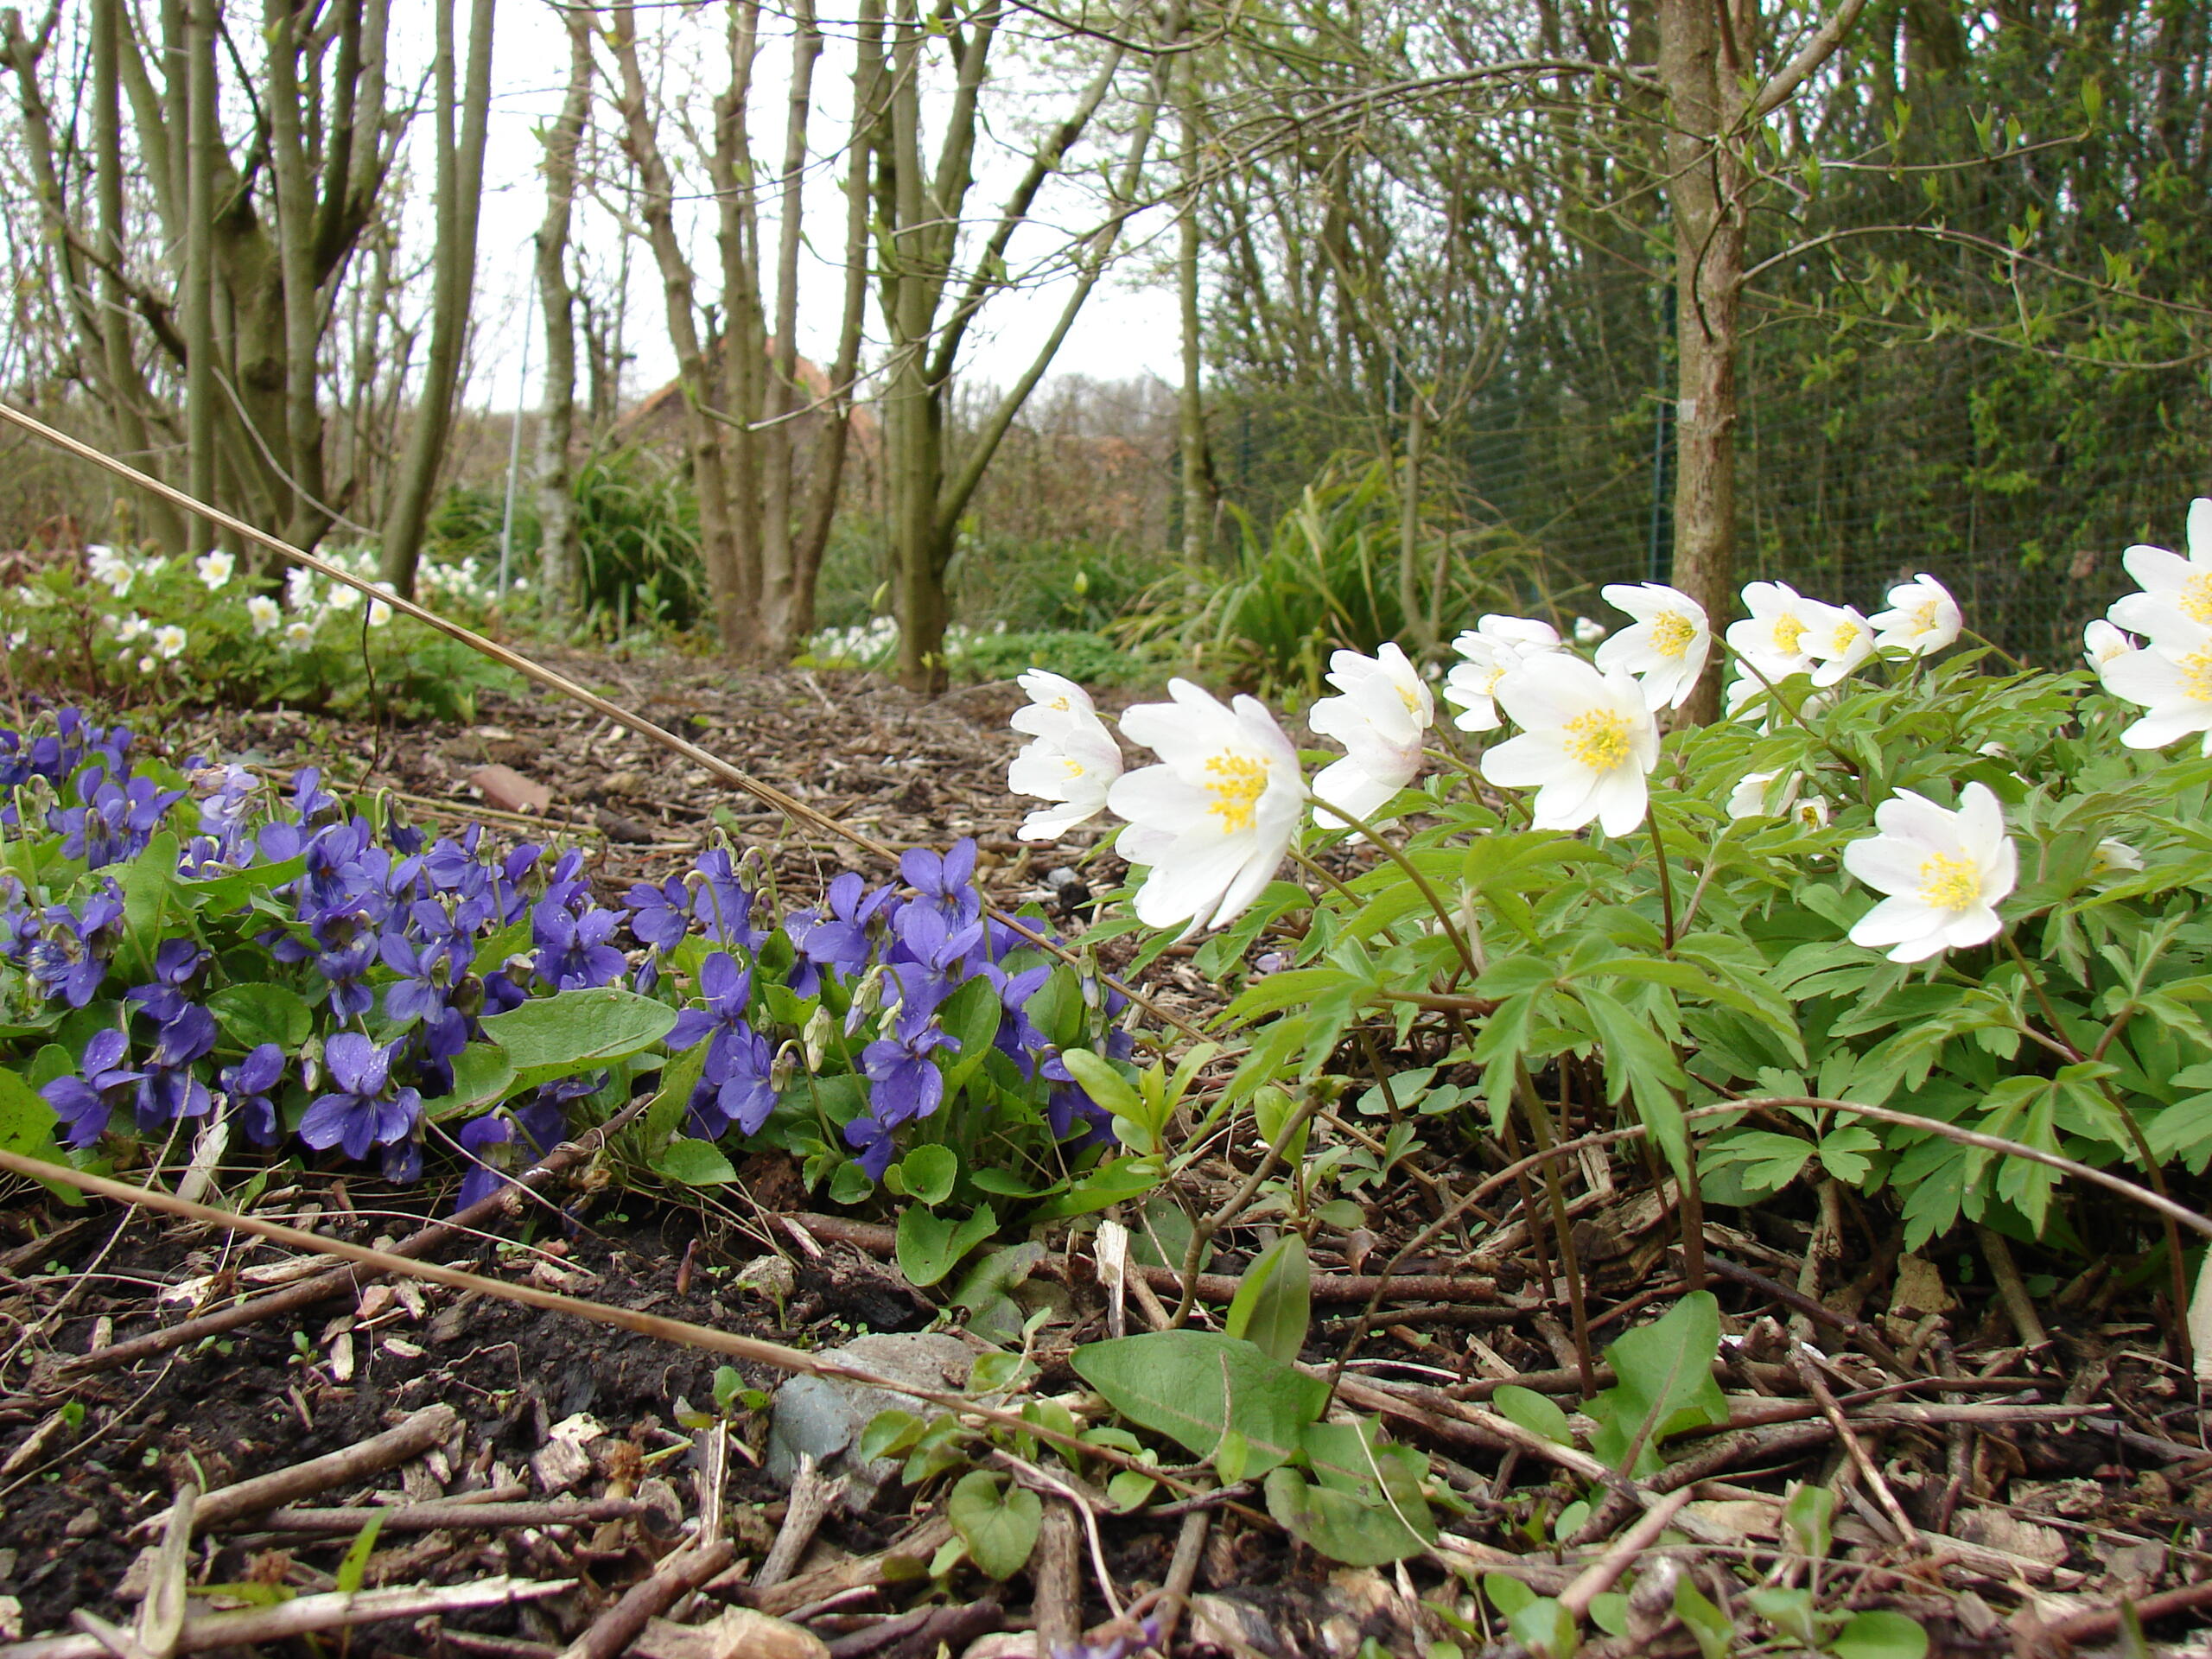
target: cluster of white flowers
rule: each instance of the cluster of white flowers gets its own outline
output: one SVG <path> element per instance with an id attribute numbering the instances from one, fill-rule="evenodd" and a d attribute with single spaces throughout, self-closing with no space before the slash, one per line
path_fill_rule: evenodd
<path id="1" fill-rule="evenodd" d="M 2109 692 L 2146 710 L 2122 734 L 2122 742 L 2133 748 L 2160 748 L 2191 734 L 2202 733 L 2202 753 L 2212 757 L 2212 498 L 2194 500 L 2187 520 L 2188 557 L 2152 545 L 2132 545 L 2124 555 L 2124 565 L 2142 589 L 2114 602 L 2104 620 L 2091 621 L 2085 631 L 2086 658 Z"/>
<path id="2" fill-rule="evenodd" d="M 862 624 L 819 630 L 809 639 L 808 653 L 817 664 L 878 669 L 891 662 L 896 654 L 899 631 L 894 617 L 877 614 Z M 947 658 L 957 658 L 985 638 L 1008 632 L 1008 624 L 1001 619 L 985 631 L 955 624 L 945 629 L 942 650 Z"/>
<path id="3" fill-rule="evenodd" d="M 1373 830 L 1421 770 L 1436 703 L 1419 670 L 1395 643 L 1371 656 L 1337 651 L 1326 677 L 1338 694 L 1315 702 L 1307 724 L 1345 751 L 1307 785 L 1295 749 L 1265 706 L 1246 696 L 1225 705 L 1189 681 L 1170 681 L 1170 702 L 1133 706 L 1121 718 L 1122 734 L 1155 751 L 1160 762 L 1124 774 L 1122 751 L 1084 690 L 1041 670 L 1020 677 L 1031 701 L 1011 721 L 1030 741 L 1009 767 L 1009 788 L 1046 801 L 1020 827 L 1024 840 L 1052 840 L 1103 810 L 1124 819 L 1116 848 L 1143 876 L 1133 907 L 1147 925 L 1223 926 L 1256 899 L 1289 852 L 1306 810 L 1325 829 Z M 1577 654 L 1548 622 L 1491 614 L 1460 636 L 1440 690 L 1462 731 L 1518 730 L 1481 753 L 1479 775 L 1499 788 L 1533 791 L 1532 825 L 1571 832 L 1594 823 L 1617 838 L 1643 824 L 1661 745 L 1658 715 L 1687 703 L 1704 673 L 1715 639 L 1704 608 L 1675 588 L 1651 582 L 1605 588 L 1604 597 L 1631 620 L 1617 631 L 1577 618 L 1575 640 L 1595 648 L 1594 661 Z M 2017 857 L 1998 798 L 1981 784 L 1967 785 L 1954 811 L 1906 791 L 1881 804 L 1874 833 L 1844 849 L 1845 868 L 1885 897 L 1851 931 L 1853 940 L 1908 963 L 1993 938 L 2003 925 L 1996 908 L 2017 881 Z M 1872 616 L 1804 596 L 1781 582 L 1753 582 L 1743 591 L 1747 616 L 1726 632 L 1739 674 L 1729 692 L 1732 712 L 1797 675 L 1827 694 L 1872 658 L 1922 658 L 1954 643 L 1963 628 L 1960 607 L 1940 582 L 1925 573 L 1888 591 L 1888 608 Z M 2212 501 L 2191 519 L 2197 564 L 2185 575 L 2202 614 L 2172 659 L 2177 673 L 2196 673 L 2203 717 L 2187 729 L 2212 731 Z M 1726 801 L 1732 819 L 1789 817 L 1808 831 L 1826 827 L 1830 809 L 1799 773 L 1759 772 L 1739 780 Z M 2129 562 L 2146 587 L 2173 574 L 2137 549 Z M 2117 842 L 2099 853 L 2107 874 L 2141 865 Z"/>

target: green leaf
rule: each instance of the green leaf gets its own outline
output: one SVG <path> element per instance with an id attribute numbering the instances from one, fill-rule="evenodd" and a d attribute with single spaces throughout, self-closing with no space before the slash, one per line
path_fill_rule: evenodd
<path id="1" fill-rule="evenodd" d="M 1287 1461 L 1300 1450 L 1300 1430 L 1318 1420 L 1327 1397 L 1326 1386 L 1269 1356 L 1251 1342 L 1217 1333 L 1185 1329 L 1142 1334 L 1077 1348 L 1071 1358 L 1072 1369 L 1123 1417 L 1174 1440 L 1200 1459 L 1212 1457 L 1225 1431 L 1233 1427 L 1245 1436 L 1249 1448 L 1248 1474 L 1259 1475 Z"/>
<path id="2" fill-rule="evenodd" d="M 1789 1494 L 1783 1516 L 1783 1526 L 1802 1554 L 1816 1560 L 1826 1560 L 1832 1547 L 1832 1520 L 1835 1500 L 1833 1491 L 1811 1482 L 1796 1484 Z"/>
<path id="3" fill-rule="evenodd" d="M 947 1101 L 952 1101 L 992 1054 L 1002 1014 L 997 990 L 988 980 L 979 976 L 961 986 L 944 1004 L 938 1015 L 945 1032 L 957 1040 L 959 1052 L 944 1065 L 944 1094 Z"/>
<path id="4" fill-rule="evenodd" d="M 49 1163 L 62 1163 L 63 1154 L 54 1135 L 59 1116 L 24 1078 L 10 1068 L 0 1065 L 0 1147 L 22 1156 Z M 87 1203 L 83 1190 L 61 1180 L 41 1181 L 57 1199 L 73 1209 Z"/>
<path id="5" fill-rule="evenodd" d="M 1419 1486 L 1421 1463 L 1416 1455 L 1408 1468 L 1406 1447 L 1382 1448 L 1361 1491 L 1326 1481 L 1310 1482 L 1300 1470 L 1286 1466 L 1274 1468 L 1266 1477 L 1264 1490 L 1269 1514 L 1294 1535 L 1321 1554 L 1350 1566 L 1370 1567 L 1423 1552 L 1434 1539 L 1435 1529 Z M 1361 1425 L 1313 1425 L 1306 1433 L 1338 1429 L 1357 1439 Z"/>
<path id="6" fill-rule="evenodd" d="M 1711 1373 L 1719 1351 L 1719 1319 L 1717 1301 L 1709 1292 L 1688 1294 L 1661 1319 L 1628 1332 L 1605 1351 L 1620 1382 L 1590 1402 L 1587 1410 L 1599 1425 L 1590 1449 L 1597 1457 L 1634 1478 L 1662 1468 L 1656 1444 L 1668 1435 L 1692 1427 L 1725 1425 L 1728 1421 L 1728 1406 Z"/>
<path id="7" fill-rule="evenodd" d="M 1573 1618 L 1560 1602 L 1549 1598 L 1540 1598 L 1508 1619 L 1508 1626 L 1514 1638 L 1539 1659 L 1570 1659 L 1580 1642 Z"/>
<path id="8" fill-rule="evenodd" d="M 141 852 L 115 873 L 124 900 L 124 934 L 111 969 L 130 983 L 150 976 L 155 950 L 162 940 L 164 918 L 175 897 L 178 840 L 175 833 L 164 830 L 154 835 Z"/>
<path id="9" fill-rule="evenodd" d="M 959 1160 L 950 1147 L 932 1143 L 916 1147 L 900 1160 L 899 1167 L 906 1192 L 925 1205 L 934 1206 L 950 1198 L 959 1173 Z"/>
<path id="10" fill-rule="evenodd" d="M 692 1138 L 675 1139 L 652 1162 L 652 1168 L 664 1178 L 690 1187 L 709 1187 L 729 1184 L 736 1179 L 736 1171 L 727 1156 L 713 1142 Z"/>
<path id="11" fill-rule="evenodd" d="M 1495 1390 L 1491 1400 L 1494 1408 L 1510 1421 L 1554 1444 L 1567 1447 L 1575 1444 L 1567 1413 L 1550 1398 L 1519 1385 L 1504 1385 Z"/>
<path id="12" fill-rule="evenodd" d="M 514 1066 L 504 1051 L 492 1044 L 474 1043 L 467 1046 L 453 1058 L 454 1086 L 451 1093 L 424 1103 L 427 1120 L 435 1122 L 493 1106 L 512 1092 L 516 1076 Z"/>
<path id="13" fill-rule="evenodd" d="M 1924 1659 L 1930 1644 L 1926 1630 L 1906 1614 L 1891 1610 L 1871 1610 L 1854 1614 L 1834 1637 L 1830 1649 L 1836 1659 Z"/>
<path id="14" fill-rule="evenodd" d="M 1008 1579 L 1025 1566 L 1034 1548 L 1041 1525 L 1043 1503 L 1036 1493 L 1019 1485 L 1009 1485 L 1000 1476 L 976 1469 L 955 1484 L 947 1501 L 947 1518 L 967 1545 L 969 1554 L 981 1571 L 995 1579 Z"/>
<path id="15" fill-rule="evenodd" d="M 1701 1659 L 1729 1659 L 1734 1643 L 1733 1624 L 1719 1608 L 1695 1587 L 1688 1573 L 1684 1573 L 1677 1581 L 1673 1603 L 1674 1611 L 1697 1642 Z"/>
<path id="16" fill-rule="evenodd" d="M 334 1574 L 335 1587 L 340 1593 L 352 1594 L 360 1590 L 369 1560 L 387 1515 L 386 1510 L 372 1510 L 342 1557 Z"/>
<path id="17" fill-rule="evenodd" d="M 898 1408 L 890 1408 L 875 1414 L 865 1427 L 858 1440 L 855 1455 L 863 1465 L 887 1457 L 899 1455 L 911 1449 L 928 1426 L 927 1421 L 911 1412 Z"/>
<path id="18" fill-rule="evenodd" d="M 1811 1592 L 1803 1588 L 1768 1587 L 1750 1591 L 1745 1598 L 1753 1609 L 1785 1637 L 1807 1649 L 1817 1649 L 1820 1643 Z"/>
<path id="19" fill-rule="evenodd" d="M 919 1287 L 933 1285 L 944 1279 L 969 1251 L 996 1231 L 996 1216 L 988 1205 L 982 1205 L 969 1217 L 959 1222 L 937 1217 L 920 1205 L 910 1205 L 900 1213 L 895 1237 L 897 1262 L 910 1282 Z"/>
<path id="20" fill-rule="evenodd" d="M 1592 1597 L 1588 1609 L 1591 1621 L 1610 1636 L 1624 1637 L 1628 1630 L 1629 1605 L 1627 1597 L 1620 1592 L 1608 1592 Z"/>
<path id="21" fill-rule="evenodd" d="M 1108 1160 L 1074 1183 L 1066 1192 L 1046 1201 L 1030 1214 L 1030 1221 L 1035 1223 L 1084 1214 L 1142 1197 L 1160 1185 L 1165 1174 L 1158 1157 L 1122 1158 Z"/>
<path id="22" fill-rule="evenodd" d="M 1482 1585 L 1485 1596 L 1500 1614 L 1509 1618 L 1538 1599 L 1537 1593 L 1523 1581 L 1505 1573 L 1491 1573 L 1483 1575 Z"/>
<path id="23" fill-rule="evenodd" d="M 1109 1113 L 1141 1122 L 1147 1121 L 1143 1103 L 1135 1090 L 1110 1063 L 1085 1049 L 1065 1049 L 1060 1056 L 1067 1069 L 1094 1102 Z"/>
<path id="24" fill-rule="evenodd" d="M 533 1086 L 639 1053 L 658 1043 L 674 1026 L 677 1013 L 667 1005 L 614 986 L 562 991 L 550 997 L 532 999 L 505 1013 L 483 1019 L 484 1034 L 505 1050 L 516 1069 L 518 1086 Z"/>
<path id="25" fill-rule="evenodd" d="M 290 1054 L 307 1040 L 313 1028 L 313 1014 L 304 1000 L 289 988 L 269 982 L 250 982 L 224 986 L 209 995 L 206 1002 L 225 1033 L 244 1049 L 274 1042 Z"/>
<path id="26" fill-rule="evenodd" d="M 1249 1338 L 1273 1358 L 1294 1364 L 1301 1351 L 1311 1320 L 1311 1263 L 1303 1238 L 1295 1233 L 1286 1234 L 1256 1256 L 1243 1274 L 1223 1324 L 1229 1337 Z"/>

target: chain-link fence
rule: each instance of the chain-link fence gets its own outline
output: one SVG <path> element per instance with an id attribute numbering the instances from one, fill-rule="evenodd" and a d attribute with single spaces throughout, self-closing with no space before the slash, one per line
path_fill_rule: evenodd
<path id="1" fill-rule="evenodd" d="M 1952 587 L 1975 631 L 2028 660 L 2061 666 L 2078 658 L 2082 626 L 2131 587 L 2120 556 L 2137 541 L 2181 549 L 2189 502 L 2212 491 L 2212 387 L 2203 365 L 2126 372 L 2089 369 L 1981 340 L 1834 340 L 1806 324 L 1771 323 L 1753 330 L 1739 367 L 1738 580 L 1780 579 L 1820 598 L 1877 609 L 1889 584 L 1926 569 Z M 1605 582 L 1667 578 L 1671 544 L 1671 377 L 1664 307 L 1647 292 L 1641 308 L 1612 306 L 1612 336 L 1596 352 L 1510 351 L 1484 390 L 1432 441 L 1429 472 L 1456 486 L 1471 521 L 1537 556 L 1542 588 L 1529 601 L 1605 616 L 1595 590 Z M 1279 395 L 1229 397 L 1214 421 L 1215 471 L 1224 498 L 1265 523 L 1289 505 L 1332 449 L 1373 449 L 1391 423 Z"/>

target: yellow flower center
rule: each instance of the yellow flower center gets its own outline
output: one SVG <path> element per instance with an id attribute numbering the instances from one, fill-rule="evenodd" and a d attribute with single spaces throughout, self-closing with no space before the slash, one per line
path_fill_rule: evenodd
<path id="1" fill-rule="evenodd" d="M 1775 619 L 1771 627 L 1772 636 L 1777 653 L 1791 656 L 1798 652 L 1801 641 L 1807 630 L 1805 622 L 1792 613 L 1784 613 Z"/>
<path id="2" fill-rule="evenodd" d="M 1618 766 L 1628 758 L 1631 747 L 1630 722 L 1624 715 L 1610 709 L 1592 709 L 1573 718 L 1563 728 L 1566 752 L 1575 762 L 1594 772 L 1605 772 Z"/>
<path id="3" fill-rule="evenodd" d="M 1670 659 L 1680 659 L 1696 638 L 1696 626 L 1686 613 L 1673 609 L 1659 612 L 1649 622 L 1649 647 L 1656 654 Z"/>
<path id="4" fill-rule="evenodd" d="M 1954 912 L 1964 912 L 1979 902 L 1981 881 L 1978 863 L 1974 859 L 1934 854 L 1921 865 L 1921 900 L 1930 907 Z"/>
<path id="5" fill-rule="evenodd" d="M 2197 571 L 2191 574 L 2183 584 L 2178 601 L 2181 611 L 2191 620 L 2201 624 L 2212 624 L 2212 571 Z"/>
<path id="6" fill-rule="evenodd" d="M 1063 756 L 1064 774 L 1070 779 L 1078 778 L 1084 775 L 1085 770 L 1081 762 L 1071 757 Z"/>
<path id="7" fill-rule="evenodd" d="M 1395 688 L 1408 713 L 1418 719 L 1420 715 L 1420 702 L 1415 692 L 1402 684 L 1399 684 Z"/>
<path id="8" fill-rule="evenodd" d="M 1207 810 L 1221 819 L 1224 832 L 1233 834 L 1250 830 L 1255 821 L 1257 803 L 1268 784 L 1268 770 L 1262 760 L 1231 752 L 1224 752 L 1208 759 L 1204 767 L 1212 779 L 1203 786 L 1211 799 Z"/>
<path id="9" fill-rule="evenodd" d="M 1859 625 L 1854 621 L 1847 620 L 1837 626 L 1834 631 L 1832 642 L 1832 650 L 1834 654 L 1840 655 L 1848 652 L 1853 647 L 1859 632 Z"/>
<path id="10" fill-rule="evenodd" d="M 1936 631 L 1936 620 L 1940 601 L 1931 597 L 1909 611 L 1908 615 L 1913 629 L 1916 632 L 1925 632 Z"/>
<path id="11" fill-rule="evenodd" d="M 2177 663 L 2184 693 L 2194 702 L 2212 702 L 2212 647 L 2183 656 Z"/>

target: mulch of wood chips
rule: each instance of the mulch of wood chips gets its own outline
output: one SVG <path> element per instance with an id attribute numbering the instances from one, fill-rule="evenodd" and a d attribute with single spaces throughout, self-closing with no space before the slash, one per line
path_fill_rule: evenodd
<path id="1" fill-rule="evenodd" d="M 1435 1555 L 1376 1571 L 1334 1569 L 1267 1522 L 1255 1494 L 1185 1514 L 1116 1516 L 1081 1486 L 1053 1494 L 1038 1555 L 1007 1583 L 927 1571 L 945 1537 L 943 1482 L 819 1515 L 763 1469 L 767 1417 L 716 1382 L 722 1356 L 437 1284 L 361 1274 L 296 1287 L 328 1262 L 138 1210 L 69 1209 L 25 1189 L 0 1216 L 0 1638 L 60 1632 L 11 1653 L 168 1652 L 312 1641 L 343 1654 L 785 1656 L 1045 1655 L 1085 1632 L 1110 1653 L 1115 1615 L 1165 1586 L 1189 1592 L 1173 1652 L 1417 1655 L 1452 1633 L 1436 1609 L 1505 1638 L 1468 1584 L 1497 1572 L 1552 1596 L 1634 1565 L 1628 1636 L 1592 1636 L 1598 1654 L 1696 1652 L 1657 1589 L 1686 1576 L 1755 1631 L 1745 1590 L 1807 1579 L 1783 1547 L 1780 1497 L 1792 1480 L 1827 1483 L 1840 1497 L 1827 1605 L 1905 1611 L 1944 1652 L 2048 1654 L 2115 1641 L 2126 1604 L 2169 1641 L 2212 1618 L 2212 1414 L 2167 1343 L 2170 1319 L 2103 1262 L 1987 1260 L 1970 1234 L 1913 1257 L 1877 1213 L 1845 1217 L 1837 1255 L 1810 1201 L 1714 1213 L 1705 1235 L 1726 1321 L 1727 1429 L 1671 1442 L 1663 1474 L 1621 1483 L 1588 1541 L 1552 1546 L 1550 1519 L 1594 1489 L 1588 1457 L 1517 1430 L 1488 1403 L 1510 1382 L 1574 1407 L 1580 1388 L 1564 1302 L 1510 1192 L 1402 1267 L 1339 1396 L 1423 1450 L 1459 1504 Z M 932 1325 L 941 1308 L 899 1274 L 881 1217 L 823 1215 L 785 1160 L 755 1157 L 707 1204 L 677 1207 L 611 1184 L 603 1157 L 580 1155 L 507 1216 L 426 1253 L 491 1279 L 809 1349 Z M 572 838 L 609 887 L 677 869 L 716 825 L 768 854 L 788 897 L 867 857 L 782 820 L 594 716 L 536 697 L 486 699 L 474 724 L 369 730 L 278 713 L 208 714 L 164 741 L 395 790 L 418 817 Z M 800 674 L 734 677 L 695 664 L 575 660 L 569 671 L 830 815 L 899 846 L 976 836 L 998 903 L 1051 898 L 1042 876 L 1079 854 L 1016 841 L 1023 805 L 1004 793 L 1012 686 L 919 699 L 873 679 Z M 1330 1364 L 1351 1338 L 1370 1284 L 1354 1282 L 1507 1158 L 1487 1138 L 1438 1123 L 1355 1231 L 1319 1236 L 1310 1363 Z M 1586 1165 L 1568 1189 L 1596 1344 L 1669 1304 L 1682 1286 L 1678 1215 L 1637 1171 Z M 253 1213 L 360 1245 L 409 1240 L 439 1208 L 437 1193 L 389 1189 L 354 1173 L 289 1170 L 256 1198 Z M 1139 1331 L 1160 1316 L 1149 1283 L 1110 1308 L 1082 1231 L 1057 1228 L 1037 1275 L 1059 1309 L 1039 1338 L 1040 1392 L 1077 1389 L 1067 1355 L 1117 1319 Z M 1219 995 L 1171 956 L 1146 987 L 1193 1014 Z M 1681 1502 L 1675 1531 L 1629 1561 L 1617 1541 L 1643 1507 Z M 1262 1233 L 1225 1234 L 1200 1306 L 1215 1308 Z M 1250 1154 L 1202 1166 L 1194 1202 L 1219 1205 L 1249 1168 Z M 190 1527 L 164 1529 L 172 1497 L 188 1482 L 201 1494 Z M 739 1362 L 742 1389 L 772 1390 L 775 1370 Z M 1119 872 L 1103 854 L 1084 873 L 1103 889 Z"/>

